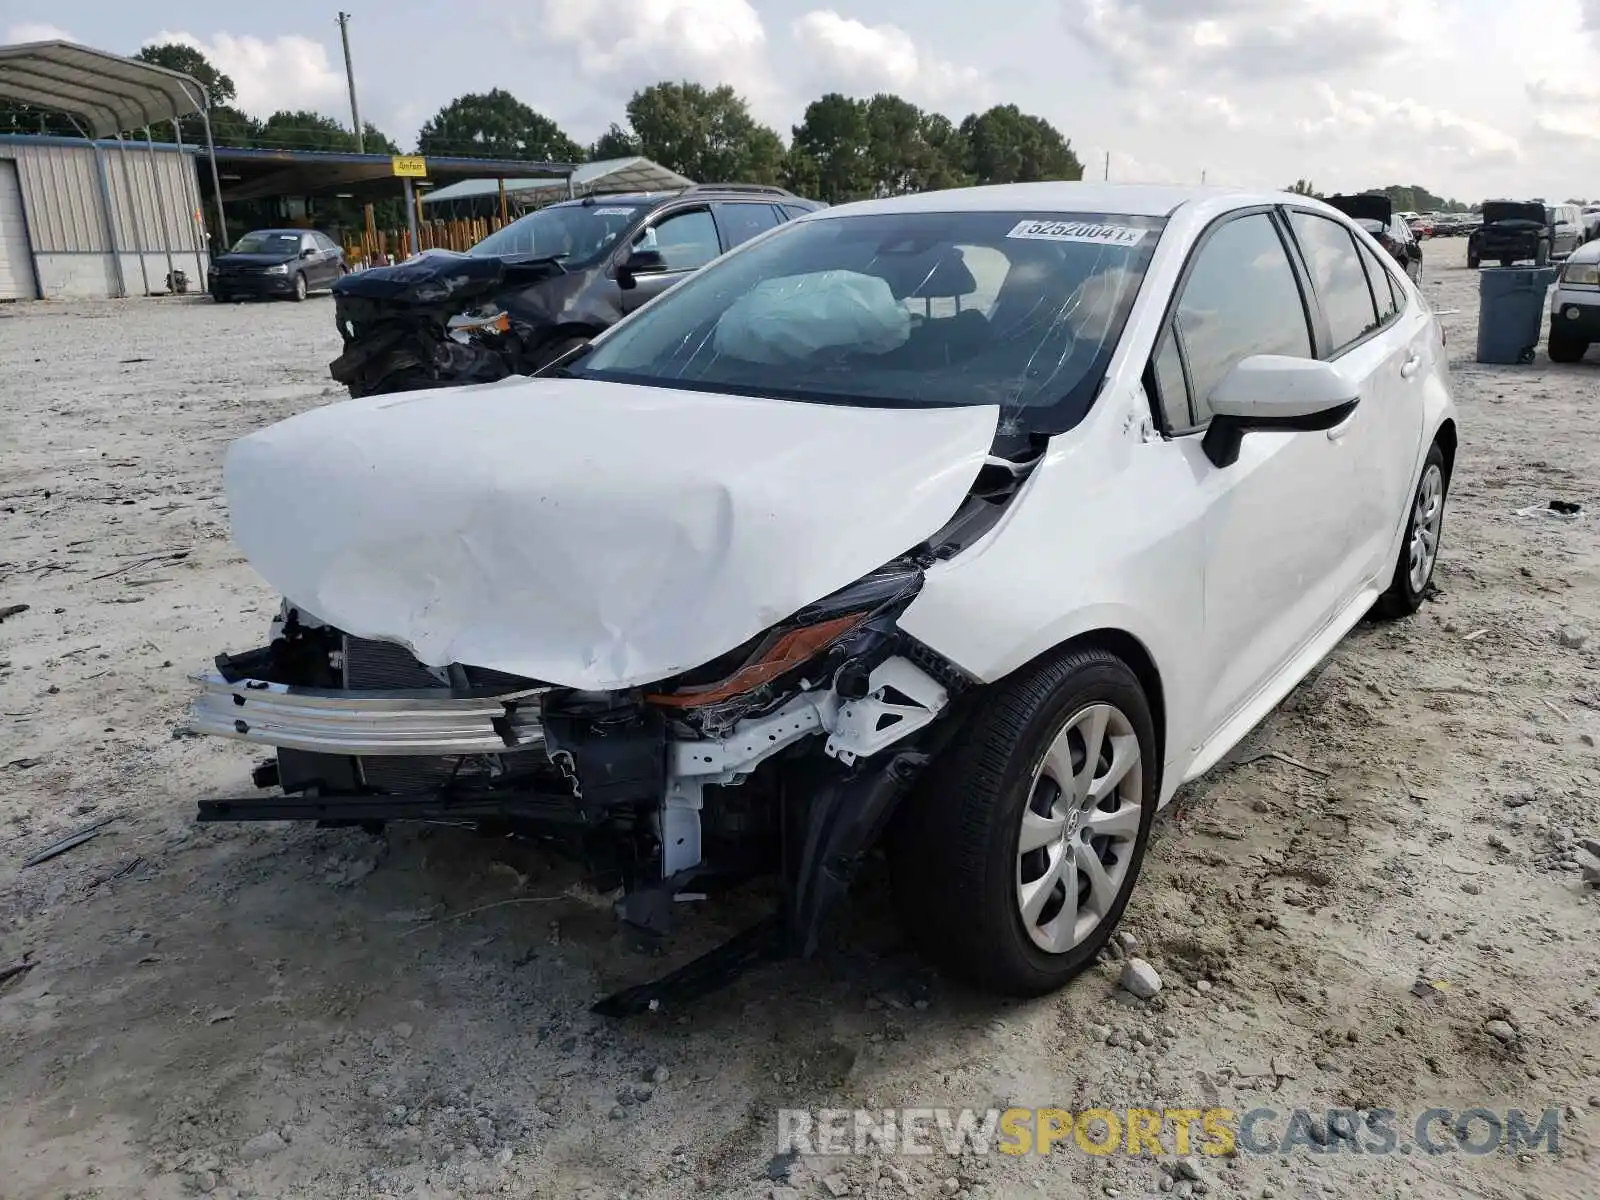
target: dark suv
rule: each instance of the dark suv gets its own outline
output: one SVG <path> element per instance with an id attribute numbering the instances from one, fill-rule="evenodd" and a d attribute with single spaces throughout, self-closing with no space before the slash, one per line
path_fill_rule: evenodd
<path id="1" fill-rule="evenodd" d="M 1556 232 L 1552 219 L 1553 214 L 1541 201 L 1521 202 L 1505 200 L 1488 200 L 1482 206 L 1482 225 L 1469 235 L 1467 254 L 1468 268 L 1478 268 L 1484 261 L 1496 261 L 1505 268 L 1518 261 L 1531 260 L 1539 265 L 1546 265 L 1556 253 Z"/>
<path id="2" fill-rule="evenodd" d="M 488 381 L 537 371 L 585 342 L 726 251 L 782 223 L 825 206 L 774 186 L 698 185 L 679 192 L 597 196 L 555 204 L 530 213 L 489 236 L 465 254 L 431 250 L 400 264 L 350 274 L 335 287 L 336 319 L 346 348 L 329 370 L 355 396 Z"/>

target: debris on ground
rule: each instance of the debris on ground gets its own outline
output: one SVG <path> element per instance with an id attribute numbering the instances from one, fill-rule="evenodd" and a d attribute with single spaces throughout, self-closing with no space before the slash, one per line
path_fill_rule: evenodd
<path id="1" fill-rule="evenodd" d="M 117 820 L 115 816 L 105 818 L 64 837 L 44 848 L 21 863 L 19 868 L 24 869 L 39 865 L 57 857 L 87 842 L 97 836 L 108 825 Z"/>
<path id="2" fill-rule="evenodd" d="M 1133 957 L 1128 959 L 1123 966 L 1119 982 L 1122 988 L 1140 999 L 1149 999 L 1161 992 L 1162 982 L 1159 974 L 1153 966 L 1142 958 Z"/>

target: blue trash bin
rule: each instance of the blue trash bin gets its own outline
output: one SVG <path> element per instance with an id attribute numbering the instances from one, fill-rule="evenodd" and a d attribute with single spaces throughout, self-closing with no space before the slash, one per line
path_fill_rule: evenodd
<path id="1" fill-rule="evenodd" d="M 1485 268 L 1480 271 L 1480 305 L 1477 336 L 1477 362 L 1493 364 L 1527 364 L 1533 362 L 1539 341 L 1548 290 L 1556 280 L 1557 267 L 1511 267 L 1507 268 Z"/>

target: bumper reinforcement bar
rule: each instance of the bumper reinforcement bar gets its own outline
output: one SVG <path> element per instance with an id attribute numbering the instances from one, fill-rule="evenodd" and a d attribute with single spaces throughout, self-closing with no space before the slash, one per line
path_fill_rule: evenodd
<path id="1" fill-rule="evenodd" d="M 188 710 L 188 726 L 193 732 L 237 739 L 259 745 L 338 755 L 383 755 L 440 756 L 499 753 L 533 747 L 543 743 L 538 688 L 505 692 L 494 689 L 452 690 L 354 691 L 299 688 L 247 678 L 230 683 L 215 671 L 193 677 L 203 690 Z"/>

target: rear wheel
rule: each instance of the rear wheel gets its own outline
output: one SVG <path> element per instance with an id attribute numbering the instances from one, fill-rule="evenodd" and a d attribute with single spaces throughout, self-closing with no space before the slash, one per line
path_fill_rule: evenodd
<path id="1" fill-rule="evenodd" d="M 1430 448 L 1410 507 L 1406 529 L 1390 586 L 1379 598 L 1376 607 L 1378 614 L 1393 620 L 1414 614 L 1420 608 L 1431 582 L 1441 540 L 1447 485 L 1443 452 L 1436 442 Z"/>
<path id="2" fill-rule="evenodd" d="M 1135 883 L 1158 799 L 1159 757 L 1148 700 L 1130 667 L 1107 651 L 1088 647 L 1047 658 L 997 686 L 927 773 L 917 793 L 904 804 L 889 850 L 895 899 L 907 934 L 933 960 L 979 987 L 1014 995 L 1038 995 L 1057 989 L 1084 970 L 1110 938 Z"/>
<path id="3" fill-rule="evenodd" d="M 1480 256 L 1478 252 L 1475 248 L 1469 247 L 1467 255 L 1467 265 L 1469 269 L 1478 269 L 1480 266 Z"/>
<path id="4" fill-rule="evenodd" d="M 1549 336 L 1547 348 L 1550 359 L 1558 363 L 1575 363 L 1583 358 L 1590 344 L 1585 340 L 1552 332 Z"/>

